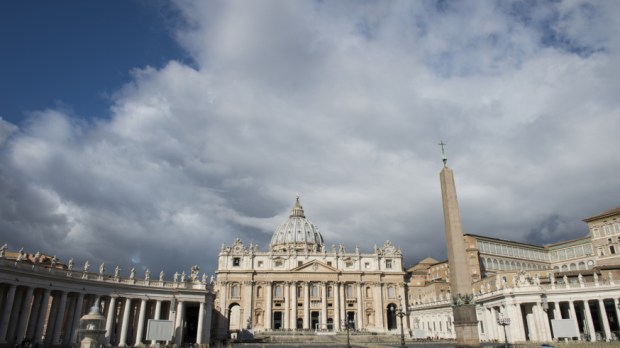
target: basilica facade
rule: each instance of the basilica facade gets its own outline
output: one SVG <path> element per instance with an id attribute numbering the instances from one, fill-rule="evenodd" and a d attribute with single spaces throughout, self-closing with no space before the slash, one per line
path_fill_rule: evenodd
<path id="1" fill-rule="evenodd" d="M 223 315 L 216 324 L 218 337 L 223 337 L 229 333 L 250 330 L 257 332 L 279 330 L 298 330 L 311 332 L 338 331 L 349 329 L 377 332 L 387 332 L 400 329 L 395 312 L 405 298 L 403 259 L 402 252 L 389 241 L 369 252 L 363 252 L 357 248 L 348 252 L 342 244 L 327 246 L 317 227 L 306 218 L 304 211 L 297 196 L 288 220 L 276 229 L 267 250 L 262 251 L 255 245 L 246 245 L 238 239 L 230 246 L 222 246 L 218 259 L 215 310 Z"/>

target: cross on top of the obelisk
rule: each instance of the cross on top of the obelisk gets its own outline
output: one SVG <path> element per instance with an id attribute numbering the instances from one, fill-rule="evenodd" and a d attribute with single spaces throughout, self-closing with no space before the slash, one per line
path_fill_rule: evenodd
<path id="1" fill-rule="evenodd" d="M 444 164 L 445 167 L 447 163 L 447 158 L 445 154 L 445 151 L 444 146 L 448 144 L 446 144 L 441 140 L 439 144 L 437 144 L 441 146 L 442 155 L 442 159 Z"/>

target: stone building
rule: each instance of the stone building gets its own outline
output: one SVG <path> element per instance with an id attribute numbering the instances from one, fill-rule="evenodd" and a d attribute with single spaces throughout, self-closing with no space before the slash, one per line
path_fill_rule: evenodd
<path id="1" fill-rule="evenodd" d="M 395 312 L 400 304 L 399 299 L 405 297 L 403 262 L 402 252 L 389 241 L 369 252 L 363 252 L 357 248 L 347 251 L 342 244 L 327 247 L 318 228 L 307 219 L 297 196 L 288 220 L 278 227 L 273 234 L 268 250 L 262 251 L 254 244 L 245 245 L 238 239 L 230 246 L 222 246 L 218 259 L 215 309 L 220 313 L 217 335 L 224 338 L 227 334 L 250 329 L 254 332 L 278 330 L 325 331 L 340 331 L 345 329 L 345 321 L 352 329 L 379 332 L 389 332 L 400 328 Z"/>

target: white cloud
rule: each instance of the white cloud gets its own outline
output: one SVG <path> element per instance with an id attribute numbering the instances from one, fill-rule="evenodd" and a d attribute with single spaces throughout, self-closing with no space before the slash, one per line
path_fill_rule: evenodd
<path id="1" fill-rule="evenodd" d="M 177 37 L 195 60 L 194 67 L 172 61 L 160 69 L 145 67 L 134 70 L 132 80 L 113 96 L 110 119 L 84 122 L 60 110 L 40 111 L 22 129 L 0 122 L 0 140 L 6 139 L 2 155 L 8 166 L 0 170 L 2 197 L 0 225 L 13 247 L 25 244 L 50 252 L 130 268 L 130 264 L 170 273 L 197 264 L 208 272 L 213 271 L 220 243 L 231 243 L 237 236 L 265 247 L 274 229 L 285 220 L 296 193 L 301 193 L 308 218 L 320 227 L 328 245 L 341 242 L 368 250 L 387 239 L 402 247 L 409 263 L 429 255 L 443 257 L 443 232 L 438 173 L 441 168 L 438 140 L 446 140 L 450 166 L 455 170 L 466 232 L 526 241 L 547 242 L 586 234 L 581 218 L 619 204 L 612 193 L 617 191 L 619 114 L 617 40 L 600 29 L 607 23 L 617 28 L 617 10 L 594 9 L 601 17 L 589 17 L 564 3 L 545 5 L 544 13 L 503 3 L 465 2 L 446 9 L 419 2 L 223 2 L 181 2 L 177 5 L 187 22 L 177 29 Z M 555 12 L 563 14 L 552 30 L 578 39 L 580 47 L 605 47 L 592 54 L 581 55 L 543 40 L 550 30 L 543 25 Z M 600 20 L 591 33 L 586 24 Z M 55 236 L 40 243 L 38 235 Z"/>

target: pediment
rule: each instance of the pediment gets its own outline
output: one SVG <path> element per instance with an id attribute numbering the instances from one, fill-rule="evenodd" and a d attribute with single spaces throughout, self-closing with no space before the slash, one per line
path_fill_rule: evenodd
<path id="1" fill-rule="evenodd" d="M 315 260 L 306 263 L 301 265 L 291 270 L 293 272 L 307 272 L 334 273 L 339 272 L 337 269 L 322 262 Z"/>

